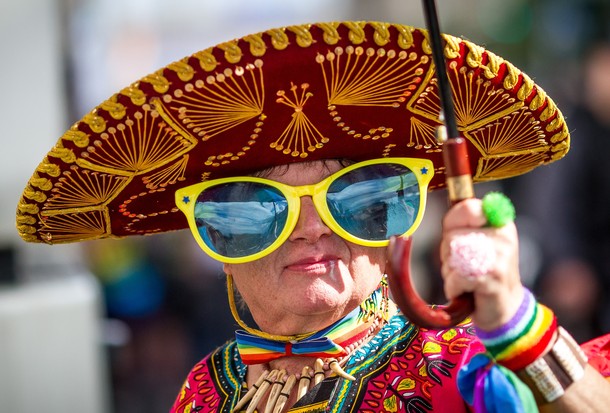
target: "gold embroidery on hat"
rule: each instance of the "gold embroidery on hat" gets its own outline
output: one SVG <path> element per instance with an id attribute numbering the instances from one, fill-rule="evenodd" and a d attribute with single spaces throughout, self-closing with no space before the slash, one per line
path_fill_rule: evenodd
<path id="1" fill-rule="evenodd" d="M 179 130 L 178 123 L 188 130 L 189 139 L 199 138 L 206 141 L 243 123 L 256 118 L 262 118 L 264 95 L 262 61 L 257 59 L 253 64 L 248 64 L 245 68 L 240 66 L 234 70 L 228 69 L 214 76 L 209 75 L 205 82 L 196 83 L 195 88 L 170 99 L 165 103 L 154 101 L 162 118 L 171 126 Z M 255 136 L 261 131 L 262 121 L 254 124 L 253 133 Z"/>
<path id="2" fill-rule="evenodd" d="M 504 116 L 500 121 L 487 124 L 480 128 L 469 132 L 468 134 L 471 140 L 483 154 L 489 155 L 518 154 L 530 154 L 534 152 L 548 151 L 548 146 L 544 139 L 544 133 L 538 128 L 528 127 L 534 119 L 531 111 L 524 107 Z"/>
<path id="3" fill-rule="evenodd" d="M 287 30 L 293 32 L 296 36 L 296 40 L 297 44 L 301 47 L 309 47 L 314 42 L 311 34 L 309 30 L 310 25 L 296 25 L 287 27 Z"/>
<path id="4" fill-rule="evenodd" d="M 519 80 L 519 78 L 520 72 L 514 68 L 515 67 L 507 63 L 506 67 L 508 70 L 508 72 L 505 78 L 504 77 L 503 85 L 506 90 L 512 90 L 517 84 Z"/>
<path id="5" fill-rule="evenodd" d="M 247 35 L 249 36 L 244 37 L 244 41 L 250 44 L 249 45 L 250 53 L 256 57 L 260 57 L 264 55 L 266 51 L 266 45 L 260 34 Z"/>
<path id="6" fill-rule="evenodd" d="M 71 242 L 90 239 L 97 239 L 109 235 L 107 230 L 108 224 L 110 221 L 106 210 L 90 210 L 83 212 L 79 212 L 67 214 L 61 214 L 41 217 L 41 229 L 39 230 L 40 236 L 43 241 L 51 243 Z"/>
<path id="7" fill-rule="evenodd" d="M 534 89 L 534 84 L 533 80 L 526 75 L 522 73 L 521 75 L 522 83 L 517 93 L 517 98 L 523 101 L 527 99 Z M 539 94 L 537 97 L 544 99 L 544 94 Z M 541 103 L 537 106 L 539 107 L 543 104 Z M 534 110 L 536 109 L 531 109 Z"/>
<path id="8" fill-rule="evenodd" d="M 452 83 L 454 89 L 455 109 L 458 125 L 467 130 L 478 128 L 483 124 L 491 123 L 493 119 L 498 119 L 511 113 L 523 106 L 523 103 L 505 95 L 504 90 L 494 87 L 490 81 L 474 81 L 472 72 L 465 67 L 457 68 L 456 62 L 452 62 L 449 67 L 453 70 L 456 81 Z"/>
<path id="9" fill-rule="evenodd" d="M 48 157 L 45 157 L 44 159 L 39 165 L 36 170 L 37 172 L 46 174 L 53 177 L 58 177 L 60 174 L 61 170 L 59 166 L 55 164 L 49 162 Z"/>
<path id="10" fill-rule="evenodd" d="M 40 208 L 35 204 L 27 203 L 27 200 L 23 194 L 17 208 L 17 225 L 16 227 L 19 234 L 23 239 L 29 242 L 38 242 L 38 238 L 34 235 L 37 231 L 35 227 L 31 226 L 36 224 L 37 220 L 36 218 L 32 216 L 38 214 Z"/>
<path id="11" fill-rule="evenodd" d="M 96 133 L 100 133 L 104 131 L 106 127 L 106 121 L 100 116 L 96 112 L 96 110 L 89 113 L 82 118 L 82 122 L 86 124 L 90 127 L 92 131 Z"/>
<path id="12" fill-rule="evenodd" d="M 182 59 L 184 60 L 177 61 L 170 64 L 167 67 L 178 75 L 179 79 L 185 82 L 190 81 L 193 77 L 195 73 L 193 68 L 188 64 L 186 59 Z"/>
<path id="13" fill-rule="evenodd" d="M 430 44 L 429 35 L 428 31 L 426 30 L 421 29 L 420 32 L 423 36 L 423 39 L 421 45 L 423 53 L 427 55 L 432 55 L 432 49 Z"/>
<path id="14" fill-rule="evenodd" d="M 142 106 L 146 101 L 146 96 L 143 91 L 139 89 L 139 82 L 137 82 L 121 90 L 120 93 L 121 94 L 128 97 L 134 105 L 138 106 Z"/>
<path id="15" fill-rule="evenodd" d="M 475 176 L 478 181 L 492 180 L 505 178 L 522 174 L 545 162 L 548 162 L 548 155 L 543 152 L 531 152 L 533 153 L 511 154 L 507 154 L 497 157 L 488 157 L 480 159 Z"/>
<path id="16" fill-rule="evenodd" d="M 413 32 L 415 30 L 412 26 L 393 25 L 397 30 L 399 34 L 397 41 L 398 45 L 403 49 L 408 49 L 412 47 L 414 43 Z"/>
<path id="17" fill-rule="evenodd" d="M 208 49 L 195 53 L 193 56 L 199 60 L 201 68 L 205 71 L 208 72 L 215 70 L 218 65 L 218 63 L 212 52 L 213 48 L 208 48 Z"/>
<path id="18" fill-rule="evenodd" d="M 148 189 L 155 189 L 159 187 L 164 187 L 170 184 L 173 184 L 180 181 L 184 181 L 184 177 L 189 158 L 188 153 L 176 162 L 163 169 L 156 172 L 148 176 L 143 177 L 142 180 Z"/>
<path id="19" fill-rule="evenodd" d="M 84 148 L 89 145 L 89 135 L 73 127 L 73 128 L 65 132 L 61 139 L 64 140 L 73 142 L 76 146 L 80 148 Z"/>
<path id="20" fill-rule="evenodd" d="M 466 67 L 459 67 L 456 61 L 450 61 L 448 70 L 452 75 L 453 80 L 451 84 L 453 92 L 454 103 L 457 125 L 463 130 L 475 129 L 502 117 L 516 110 L 524 104 L 516 101 L 511 98 L 507 98 L 504 90 L 495 86 L 489 81 L 482 79 L 473 82 L 473 73 Z M 437 83 L 434 73 L 434 68 L 431 68 L 420 88 L 408 105 L 412 111 L 438 123 L 440 110 Z"/>
<path id="21" fill-rule="evenodd" d="M 364 28 L 366 24 L 365 22 L 345 22 L 344 25 L 349 29 L 348 38 L 352 44 L 358 45 L 362 43 L 367 39 L 364 32 Z"/>
<path id="22" fill-rule="evenodd" d="M 170 87 L 170 83 L 168 79 L 163 75 L 163 70 L 159 70 L 154 73 L 148 75 L 141 79 L 141 81 L 152 84 L 154 90 L 158 93 L 164 93 L 168 91 Z"/>
<path id="23" fill-rule="evenodd" d="M 43 178 L 39 176 L 37 172 L 36 171 L 32 177 L 31 177 L 29 182 L 32 186 L 42 190 L 47 191 L 51 189 L 52 187 L 52 183 L 47 178 Z"/>
<path id="24" fill-rule="evenodd" d="M 414 117 L 410 124 L 408 147 L 413 147 L 416 149 L 423 149 L 430 150 L 426 152 L 432 152 L 443 151 L 435 137 L 436 130 L 439 125 L 433 125 Z"/>
<path id="25" fill-rule="evenodd" d="M 496 55 L 488 51 L 487 50 L 488 60 L 487 65 L 481 65 L 480 67 L 483 71 L 484 74 L 487 79 L 495 79 L 498 75 L 500 68 L 501 64 L 504 63 L 503 59 Z"/>
<path id="26" fill-rule="evenodd" d="M 114 96 L 100 104 L 100 108 L 108 112 L 113 119 L 119 120 L 123 118 L 126 114 L 126 110 L 125 106 L 117 102 L 116 94 Z"/>
<path id="27" fill-rule="evenodd" d="M 565 123 L 563 123 L 561 131 L 552 136 L 550 140 L 552 143 L 556 143 L 560 142 L 562 144 L 566 144 L 570 142 L 566 142 L 566 138 L 569 137 L 569 132 Z"/>
<path id="28" fill-rule="evenodd" d="M 25 214 L 29 214 L 33 215 L 38 214 L 40 209 L 37 205 L 33 204 L 24 203 L 23 200 L 24 202 L 23 196 L 18 206 L 18 209 L 21 213 Z"/>
<path id="29" fill-rule="evenodd" d="M 76 163 L 84 168 L 113 174 L 130 176 L 148 171 L 171 162 L 192 148 L 196 142 L 192 137 L 182 131 L 175 125 L 168 125 L 159 115 L 159 111 L 146 104 L 130 117 L 101 133 L 81 154 Z"/>
<path id="30" fill-rule="evenodd" d="M 466 55 L 466 62 L 469 67 L 474 68 L 479 68 L 482 64 L 483 52 L 484 50 L 476 45 L 470 45 L 469 51 Z M 459 56 L 459 53 L 458 56 L 454 56 L 450 59 L 453 59 Z"/>
<path id="31" fill-rule="evenodd" d="M 28 183 L 23 193 L 23 196 L 28 199 L 31 200 L 35 201 L 39 203 L 46 201 L 47 197 L 43 192 L 38 191 L 35 189 Z"/>
<path id="32" fill-rule="evenodd" d="M 329 45 L 334 45 L 340 40 L 340 36 L 337 29 L 340 23 L 337 22 L 333 23 L 320 23 L 316 25 L 323 31 L 323 38 L 325 43 Z"/>
<path id="33" fill-rule="evenodd" d="M 371 22 L 370 25 L 375 29 L 374 36 L 374 42 L 379 46 L 383 46 L 387 45 L 390 41 L 390 34 L 389 29 L 390 25 L 386 23 L 376 22 Z"/>
<path id="34" fill-rule="evenodd" d="M 411 60 L 417 60 L 417 55 L 402 51 L 397 54 L 393 49 L 387 52 L 383 49 L 368 48 L 365 50 L 349 46 L 345 49 L 338 47 L 324 55 L 319 54 L 316 58 L 321 67 L 326 87 L 329 112 L 338 127 L 348 135 L 357 138 L 377 140 L 377 139 L 389 137 L 393 129 L 383 125 L 367 130 L 356 130 L 341 117 L 341 106 L 369 106 L 373 107 L 388 106 L 398 108 L 417 87 L 423 73 L 422 65 L 426 62 L 422 59 L 416 64 L 411 64 Z M 397 72 L 402 75 L 396 77 Z"/>
<path id="35" fill-rule="evenodd" d="M 93 206 L 105 205 L 115 197 L 126 185 L 130 181 L 126 177 L 97 172 L 74 167 L 69 170 L 63 172 L 61 177 L 56 182 L 49 198 L 44 206 L 44 214 L 51 214 L 50 210 L 62 210 L 58 212 L 64 213 L 68 209 L 80 209 Z"/>
<path id="36" fill-rule="evenodd" d="M 548 132 L 552 132 L 559 128 L 563 122 L 563 120 L 556 116 L 553 120 L 548 123 L 545 129 Z M 552 113 L 550 116 L 554 116 L 556 112 L 556 111 L 549 107 L 545 112 L 548 110 L 548 111 Z"/>
<path id="37" fill-rule="evenodd" d="M 548 98 L 548 97 L 544 91 L 540 89 L 536 89 L 536 94 L 531 101 L 529 105 L 529 108 L 533 111 L 535 111 L 542 107 L 546 102 Z"/>
<path id="38" fill-rule="evenodd" d="M 307 91 L 310 85 L 304 83 L 299 86 L 292 84 L 290 90 L 292 93 L 292 98 L 283 90 L 278 90 L 276 102 L 293 108 L 294 112 L 288 125 L 277 140 L 269 145 L 270 147 L 282 152 L 287 155 L 303 158 L 307 157 L 308 153 L 320 148 L 329 141 L 315 126 L 309 119 L 305 113 L 304 108 L 307 101 L 313 94 Z M 302 90 L 298 94 L 298 89 Z"/>
<path id="39" fill-rule="evenodd" d="M 279 50 L 284 50 L 289 44 L 289 40 L 287 34 L 281 29 L 273 29 L 266 32 L 271 38 L 271 42 L 274 49 Z"/>
<path id="40" fill-rule="evenodd" d="M 377 54 L 369 55 L 357 52 L 356 48 L 347 47 L 344 49 L 338 48 L 324 56 L 319 54 L 316 58 L 321 67 L 327 91 L 327 97 L 329 105 L 373 106 L 396 106 L 397 103 L 405 101 L 405 91 L 415 89 L 409 86 L 416 84 L 423 72 L 419 64 L 412 65 L 409 61 L 414 57 L 401 52 L 397 55 L 389 53 L 383 56 Z"/>
<path id="41" fill-rule="evenodd" d="M 51 149 L 48 155 L 52 157 L 57 158 L 68 164 L 76 162 L 76 157 L 72 150 L 63 147 L 61 140 Z"/>
<path id="42" fill-rule="evenodd" d="M 238 63 L 242 57 L 242 51 L 238 45 L 237 41 L 226 42 L 217 46 L 220 50 L 224 51 L 224 56 L 227 62 L 234 64 Z"/>
<path id="43" fill-rule="evenodd" d="M 28 215 L 18 215 L 16 219 L 17 224 L 22 225 L 32 225 L 36 223 L 36 219 L 32 216 Z"/>
<path id="44" fill-rule="evenodd" d="M 460 44 L 462 41 L 461 39 L 451 36 L 443 35 L 445 42 L 444 54 L 447 59 L 454 59 L 460 56 Z M 480 57 L 476 56 L 483 50 L 477 48 L 473 53 L 469 53 L 467 57 L 467 61 L 469 56 L 474 65 L 475 61 L 477 67 L 480 63 Z M 471 52 L 473 51 L 471 47 Z"/>

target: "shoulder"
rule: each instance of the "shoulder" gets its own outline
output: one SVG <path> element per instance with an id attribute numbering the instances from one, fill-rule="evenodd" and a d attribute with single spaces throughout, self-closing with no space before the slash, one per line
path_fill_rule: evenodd
<path id="1" fill-rule="evenodd" d="M 396 315 L 369 344 L 355 353 L 346 370 L 357 378 L 357 382 L 345 383 L 338 393 L 337 401 L 339 405 L 347 400 L 352 400 L 361 406 L 378 406 L 390 411 L 400 411 L 410 406 L 422 412 L 440 411 L 465 412 L 466 407 L 457 389 L 456 381 L 459 369 L 477 353 L 483 351 L 483 346 L 475 336 L 472 324 L 468 321 L 447 329 L 437 330 L 417 328 L 401 315 Z"/>
<path id="2" fill-rule="evenodd" d="M 187 376 L 169 413 L 188 413 L 195 407 L 200 413 L 225 411 L 224 406 L 230 405 L 233 397 L 241 385 L 245 372 L 245 368 L 240 362 L 236 352 L 235 343 L 231 341 L 220 347 L 205 357 L 193 367 Z"/>

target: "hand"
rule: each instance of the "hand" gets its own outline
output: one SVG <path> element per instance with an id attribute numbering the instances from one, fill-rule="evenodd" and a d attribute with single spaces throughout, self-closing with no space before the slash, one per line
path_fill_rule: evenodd
<path id="1" fill-rule="evenodd" d="M 482 211 L 482 200 L 473 198 L 460 202 L 452 207 L 444 217 L 441 244 L 440 249 L 442 266 L 441 271 L 444 281 L 444 289 L 447 299 L 451 300 L 465 292 L 473 292 L 475 302 L 475 311 L 472 316 L 473 321 L 478 328 L 489 331 L 495 329 L 508 322 L 516 312 L 523 298 L 523 287 L 520 279 L 518 253 L 518 235 L 515 225 L 511 222 L 499 228 L 486 227 L 487 220 Z M 477 277 L 467 276 L 450 264 L 451 242 L 457 238 L 472 233 L 484 234 L 487 238 L 489 245 L 495 253 L 495 257 L 485 274 Z"/>

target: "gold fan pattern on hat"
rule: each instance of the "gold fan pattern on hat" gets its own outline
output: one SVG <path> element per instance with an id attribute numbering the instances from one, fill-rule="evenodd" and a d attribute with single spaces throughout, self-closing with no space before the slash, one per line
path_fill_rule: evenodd
<path id="1" fill-rule="evenodd" d="M 243 174 L 285 163 L 332 158 L 348 158 L 356 161 L 387 156 L 426 157 L 434 162 L 436 173 L 430 190 L 444 187 L 442 147 L 435 139 L 435 129 L 441 124 L 439 95 L 426 31 L 408 26 L 375 22 L 343 22 L 293 26 L 266 31 L 206 49 L 171 64 L 121 90 L 77 122 L 57 142 L 37 168 L 24 191 L 17 208 L 17 228 L 24 241 L 60 243 L 101 238 L 150 234 L 186 228 L 186 222 L 173 203 L 175 189 L 207 179 Z M 469 156 L 475 182 L 512 177 L 563 157 L 569 148 L 569 134 L 564 119 L 550 98 L 529 77 L 503 59 L 468 41 L 444 34 L 448 74 L 454 97 L 458 128 L 469 143 Z"/>

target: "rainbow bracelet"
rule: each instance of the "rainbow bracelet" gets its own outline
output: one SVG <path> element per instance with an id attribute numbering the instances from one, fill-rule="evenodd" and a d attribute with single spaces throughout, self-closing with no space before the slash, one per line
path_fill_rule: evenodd
<path id="1" fill-rule="evenodd" d="M 497 363 L 513 371 L 521 370 L 539 358 L 549 347 L 557 331 L 557 324 L 556 317 L 550 309 L 536 301 L 531 291 L 525 289 L 522 303 L 514 316 L 504 325 L 492 331 L 476 330 L 477 335 L 485 346 L 489 354 L 495 359 Z"/>

